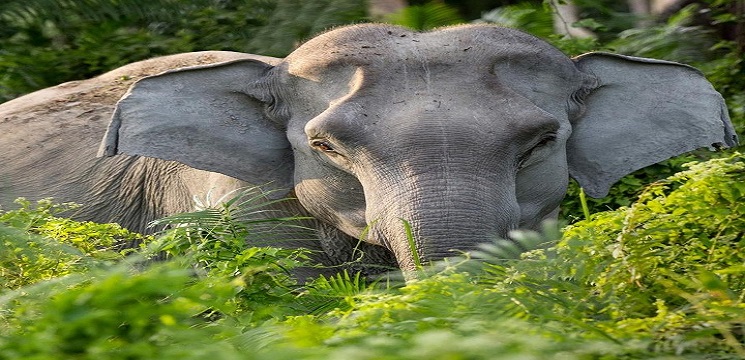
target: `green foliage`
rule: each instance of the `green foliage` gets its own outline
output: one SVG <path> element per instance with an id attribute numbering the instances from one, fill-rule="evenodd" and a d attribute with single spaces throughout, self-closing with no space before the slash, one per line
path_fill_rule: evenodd
<path id="1" fill-rule="evenodd" d="M 147 241 L 147 237 L 127 231 L 117 224 L 99 224 L 91 222 L 79 222 L 55 216 L 61 213 L 75 209 L 75 204 L 55 204 L 49 199 L 41 200 L 35 205 L 24 199 L 19 199 L 15 202 L 21 205 L 21 209 L 0 213 L 0 283 L 0 290 L 4 288 L 14 289 L 40 281 L 54 278 L 73 273 L 83 272 L 122 258 L 128 250 L 123 250 L 124 246 Z"/>
<path id="2" fill-rule="evenodd" d="M 583 243 L 592 248 L 593 254 L 583 251 L 588 258 L 601 259 L 596 248 L 605 247 L 604 255 L 617 260 L 605 270 L 589 274 L 598 285 L 613 284 L 636 287 L 645 291 L 638 294 L 654 297 L 656 290 L 664 290 L 668 285 L 686 277 L 699 276 L 703 274 L 721 276 L 721 281 L 727 282 L 736 294 L 745 290 L 745 279 L 742 264 L 745 260 L 745 252 L 741 251 L 743 246 L 742 231 L 745 226 L 745 205 L 742 201 L 745 194 L 745 156 L 738 153 L 727 158 L 715 159 L 702 163 L 687 165 L 690 169 L 648 186 L 633 205 L 610 212 L 597 214 L 589 221 L 578 223 L 565 231 L 565 241 Z M 620 304 L 630 313 L 634 313 L 633 304 Z M 690 290 L 699 291 L 705 290 L 706 284 L 697 284 L 704 286 Z M 732 294 L 717 294 L 727 299 Z M 695 283 L 682 284 L 687 287 Z"/>
<path id="3" fill-rule="evenodd" d="M 729 157 L 692 165 L 688 170 L 651 185 L 641 194 L 640 199 L 629 207 L 610 212 L 597 214 L 589 221 L 585 221 L 567 229 L 557 252 L 573 259 L 570 269 L 563 270 L 572 281 L 593 285 L 592 302 L 604 301 L 603 308 L 597 307 L 597 319 L 615 321 L 616 326 L 602 325 L 605 332 L 617 330 L 619 326 L 645 331 L 657 342 L 656 346 L 703 350 L 720 346 L 729 347 L 741 355 L 745 353 L 741 340 L 734 340 L 744 313 L 745 280 L 742 230 L 745 226 L 745 205 L 742 201 L 745 190 L 745 156 L 737 153 Z"/>
<path id="4" fill-rule="evenodd" d="M 57 277 L 84 270 L 89 264 L 86 257 L 80 252 L 72 248 L 60 245 L 38 236 L 33 236 L 20 230 L 0 224 L 0 282 L 1 280 L 0 290 L 17 288 L 44 280 L 52 279 Z"/>
<path id="5" fill-rule="evenodd" d="M 615 39 L 620 32 L 635 27 L 637 21 L 646 19 L 640 19 L 631 13 L 627 2 L 623 1 L 572 0 L 572 2 L 578 6 L 579 10 L 580 25 L 591 29 L 598 37 L 600 43 L 606 43 Z"/>
<path id="6" fill-rule="evenodd" d="M 415 5 L 406 7 L 396 13 L 386 16 L 386 22 L 402 26 L 408 27 L 415 30 L 430 30 L 439 27 L 458 24 L 464 22 L 456 9 L 446 4 L 436 1 L 432 1 L 422 5 Z"/>
<path id="7" fill-rule="evenodd" d="M 582 54 L 597 49 L 599 45 L 596 39 L 592 38 L 572 38 L 560 35 L 554 34 L 554 29 L 552 13 L 555 10 L 549 5 L 545 4 L 543 5 L 525 2 L 517 4 L 499 7 L 483 14 L 481 18 L 475 21 L 477 23 L 490 23 L 502 26 L 519 29 L 538 37 L 542 38 L 555 46 L 567 54 Z"/>
<path id="8" fill-rule="evenodd" d="M 216 210 L 217 214 L 201 212 L 161 221 L 175 227 L 129 256 L 107 257 L 106 261 L 100 261 L 93 244 L 112 245 L 111 234 L 121 235 L 118 225 L 109 232 L 101 231 L 108 225 L 86 226 L 88 233 L 71 236 L 87 224 L 56 218 L 51 215 L 69 209 L 71 204 L 55 205 L 44 199 L 36 209 L 23 200 L 24 208 L 3 214 L 1 220 L 18 228 L 0 227 L 0 240 L 15 252 L 0 251 L 0 281 L 0 358 L 106 358 L 117 359 L 146 358 L 203 358 L 204 354 L 230 352 L 230 345 L 215 343 L 216 339 L 235 334 L 245 327 L 279 316 L 288 316 L 306 308 L 295 300 L 299 287 L 288 272 L 292 267 L 304 260 L 302 251 L 266 247 L 247 249 L 244 236 L 253 235 L 252 222 L 238 224 L 235 215 L 255 215 L 258 208 L 250 206 L 254 198 L 245 200 L 240 195 Z M 159 249 L 169 253 L 169 260 L 154 263 L 148 260 Z M 89 245 L 74 240 L 71 245 L 82 245 L 83 251 L 62 244 L 86 234 Z M 54 231 L 40 230 L 46 237 L 42 238 L 30 233 L 48 227 L 53 222 Z M 278 223 L 287 219 L 266 219 Z M 57 266 L 50 270 L 43 266 L 50 264 Z M 126 233 L 140 240 L 140 235 Z M 245 208 L 234 209 L 238 203 Z"/>
<path id="9" fill-rule="evenodd" d="M 742 230 L 745 224 L 745 155 L 736 153 L 728 157 L 685 166 L 689 169 L 645 188 L 637 202 L 614 211 L 597 214 L 560 232 L 556 225 L 547 224 L 543 233 L 515 232 L 513 240 L 487 244 L 468 258 L 452 258 L 420 273 L 418 278 L 398 287 L 386 281 L 369 284 L 357 275 L 346 273 L 315 279 L 304 285 L 296 284 L 284 270 L 263 261 L 269 258 L 296 264 L 296 253 L 254 247 L 249 257 L 231 237 L 255 234 L 251 227 L 236 221 L 236 217 L 255 219 L 261 205 L 251 199 L 233 201 L 217 214 L 196 213 L 154 242 L 169 250 L 169 260 L 157 263 L 143 262 L 140 255 L 14 290 L 0 289 L 0 359 L 93 358 L 122 359 L 131 358 L 184 359 L 212 357 L 222 359 L 402 359 L 738 359 L 745 356 L 741 328 L 745 313 L 745 255 Z M 19 230 L 1 235 L 26 238 Z M 24 217 L 35 218 L 34 211 L 26 210 Z M 42 248 L 27 247 L 31 253 Z"/>
<path id="10" fill-rule="evenodd" d="M 525 2 L 513 5 L 503 6 L 492 10 L 483 14 L 481 18 L 477 22 L 495 23 L 502 26 L 520 29 L 535 36 L 543 38 L 547 38 L 553 36 L 553 20 L 551 10 L 546 7 Z"/>
<path id="11" fill-rule="evenodd" d="M 34 90 L 72 80 L 89 78 L 108 70 L 139 60 L 173 53 L 206 50 L 229 50 L 272 56 L 285 56 L 301 41 L 330 27 L 362 20 L 366 16 L 364 0 L 326 0 L 318 1 L 282 0 L 278 1 L 256 0 L 199 0 L 187 2 L 172 0 L 99 0 L 77 1 L 16 0 L 0 3 L 0 103 Z"/>
<path id="12" fill-rule="evenodd" d="M 216 350 L 209 340 L 218 334 L 220 329 L 208 326 L 203 315 L 223 306 L 225 299 L 233 295 L 235 286 L 228 282 L 212 281 L 195 281 L 186 269 L 175 267 L 170 264 L 151 266 L 147 271 L 138 272 L 128 267 L 116 267 L 100 273 L 96 271 L 74 284 L 65 284 L 69 289 L 30 289 L 28 294 L 10 294 L 13 301 L 7 301 L 7 294 L 1 307 L 11 310 L 0 319 L 0 359 L 38 359 L 61 358 L 95 359 L 172 358 L 197 358 Z"/>
<path id="13" fill-rule="evenodd" d="M 4 212 L 0 213 L 0 221 L 13 227 L 25 230 L 29 230 L 43 224 L 52 219 L 57 215 L 74 209 L 79 206 L 74 203 L 55 204 L 51 199 L 43 199 L 34 204 L 24 198 L 19 198 L 14 202 L 22 207 L 13 211 Z"/>
<path id="14" fill-rule="evenodd" d="M 283 233 L 283 229 L 294 228 L 292 221 L 298 218 L 282 218 L 270 217 L 272 213 L 266 210 L 267 206 L 284 200 L 266 202 L 259 188 L 248 188 L 214 207 L 191 213 L 176 215 L 156 221 L 153 225 L 169 225 L 170 229 L 159 237 L 149 251 L 163 253 L 174 259 L 185 259 L 189 263 L 198 266 L 200 276 L 207 278 L 230 278 L 236 287 L 234 312 L 246 312 L 251 314 L 253 320 L 264 319 L 286 311 L 281 308 L 292 295 L 293 287 L 297 287 L 291 270 L 308 263 L 307 251 L 298 249 L 282 249 L 268 245 L 277 245 L 277 235 Z M 262 247 L 246 247 L 247 238 L 253 244 L 266 244 Z"/>
<path id="15" fill-rule="evenodd" d="M 668 19 L 666 23 L 656 25 L 648 27 L 632 28 L 619 33 L 617 39 L 607 45 L 612 49 L 620 53 L 644 57 L 662 59 L 686 63 L 701 63 L 715 59 L 723 55 L 723 51 L 714 51 L 713 47 L 718 42 L 711 29 L 707 29 L 701 26 L 692 26 L 691 22 L 694 12 L 698 10 L 698 6 L 690 5 Z M 709 51 L 702 51 L 702 49 L 709 49 Z"/>

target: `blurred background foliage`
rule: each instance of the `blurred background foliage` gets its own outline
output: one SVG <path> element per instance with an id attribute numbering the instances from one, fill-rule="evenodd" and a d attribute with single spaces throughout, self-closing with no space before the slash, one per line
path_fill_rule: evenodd
<path id="1" fill-rule="evenodd" d="M 648 0 L 575 0 L 570 4 L 565 0 L 409 0 L 189 0 L 6 0 L 0 3 L 0 103 L 39 89 L 72 80 L 88 78 L 131 62 L 166 54 L 204 50 L 228 50 L 283 57 L 304 40 L 331 27 L 357 22 L 382 21 L 422 30 L 468 22 L 493 23 L 520 29 L 547 40 L 571 56 L 590 51 L 611 51 L 630 55 L 656 58 L 686 63 L 701 69 L 727 101 L 733 122 L 741 135 L 745 129 L 745 67 L 742 60 L 745 47 L 745 5 L 743 0 L 671 0 L 663 9 L 640 11 L 633 8 L 633 3 L 653 3 Z M 687 155 L 644 169 L 621 180 L 605 199 L 590 199 L 591 212 L 612 209 L 629 204 L 647 184 L 680 171 L 682 164 L 694 159 L 703 160 L 717 155 L 704 151 Z M 563 206 L 562 216 L 571 221 L 580 219 L 579 189 L 573 183 Z M 556 17 L 560 6 L 570 6 L 576 18 Z M 564 34 L 578 29 L 583 31 L 581 36 Z"/>
<path id="2" fill-rule="evenodd" d="M 365 0 L 320 0 L 316 1 L 286 0 L 277 1 L 265 0 L 59 0 L 12 0 L 0 2 L 0 103 L 28 92 L 71 80 L 88 78 L 128 63 L 161 55 L 202 50 L 229 50 L 281 57 L 287 54 L 301 41 L 330 27 L 359 21 L 367 16 Z"/>

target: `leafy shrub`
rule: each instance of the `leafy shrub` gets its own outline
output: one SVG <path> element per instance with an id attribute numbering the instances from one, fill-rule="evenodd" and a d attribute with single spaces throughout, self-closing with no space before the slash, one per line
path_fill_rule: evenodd
<path id="1" fill-rule="evenodd" d="M 545 38 L 551 37 L 554 33 L 551 9 L 544 6 L 527 3 L 519 3 L 519 4 L 503 6 L 492 10 L 483 14 L 477 22 L 493 23 L 502 26 L 520 29 L 533 35 L 538 37 Z"/>
<path id="2" fill-rule="evenodd" d="M 745 190 L 745 156 L 736 153 L 728 157 L 690 165 L 688 170 L 648 186 L 633 205 L 615 211 L 596 214 L 590 220 L 576 224 L 565 231 L 563 240 L 557 247 L 557 258 L 564 257 L 565 265 L 558 278 L 573 283 L 590 285 L 591 293 L 576 302 L 592 306 L 593 316 L 584 315 L 589 321 L 598 322 L 604 333 L 609 334 L 622 330 L 645 334 L 654 340 L 654 346 L 666 351 L 695 351 L 719 353 L 726 347 L 741 355 L 745 353 L 741 340 L 736 340 L 745 305 L 742 301 L 745 292 L 744 243 L 742 230 L 745 226 L 745 205 L 742 201 Z"/>
<path id="3" fill-rule="evenodd" d="M 612 265 L 601 271 L 589 273 L 601 295 L 610 292 L 604 286 L 611 284 L 643 290 L 644 296 L 656 297 L 656 291 L 667 291 L 671 285 L 681 285 L 687 291 L 704 292 L 711 285 L 726 286 L 732 293 L 710 294 L 723 299 L 745 290 L 745 275 L 744 271 L 745 256 L 742 230 L 745 226 L 745 205 L 742 201 L 745 194 L 745 156 L 738 153 L 729 157 L 691 165 L 690 169 L 648 186 L 635 204 L 617 211 L 595 214 L 590 221 L 581 222 L 565 231 L 564 243 L 582 242 L 586 248 L 572 248 L 581 251 L 590 262 L 614 260 Z M 629 314 L 637 311 L 632 303 L 618 304 Z M 669 304 L 681 303 L 686 298 L 667 298 Z M 707 282 L 698 281 L 705 278 Z"/>
<path id="4" fill-rule="evenodd" d="M 262 320 L 291 311 L 283 307 L 294 298 L 298 284 L 292 271 L 296 268 L 308 265 L 307 251 L 300 249 L 282 249 L 271 245 L 277 241 L 277 234 L 282 234 L 284 229 L 295 227 L 292 223 L 296 218 L 272 218 L 265 206 L 285 200 L 266 201 L 259 188 L 247 188 L 224 202 L 197 212 L 176 215 L 156 221 L 155 225 L 167 225 L 171 228 L 161 235 L 149 251 L 162 252 L 175 261 L 196 267 L 200 278 L 226 278 L 236 285 L 233 302 L 235 308 L 233 313 L 251 313 L 252 322 Z M 247 242 L 251 244 L 264 246 L 247 246 Z"/>
<path id="5" fill-rule="evenodd" d="M 69 204 L 55 205 L 49 200 L 40 201 L 36 208 L 21 199 L 22 208 L 2 215 L 1 220 L 18 228 L 0 227 L 0 238 L 7 247 L 14 246 L 14 253 L 0 252 L 0 273 L 17 276 L 0 278 L 0 359 L 65 358 L 99 358 L 124 359 L 153 357 L 160 358 L 200 358 L 228 354 L 232 359 L 238 356 L 232 346 L 216 340 L 277 316 L 285 316 L 307 310 L 296 299 L 298 285 L 287 272 L 303 260 L 301 251 L 272 248 L 246 248 L 245 237 L 251 233 L 250 224 L 238 224 L 234 217 L 233 200 L 215 209 L 163 220 L 175 227 L 127 257 L 119 256 L 103 262 L 97 261 L 98 252 L 93 245 L 113 245 L 112 234 L 121 235 L 119 226 L 113 226 L 110 232 L 103 231 L 108 225 L 76 222 L 52 216 L 75 206 Z M 156 262 L 147 260 L 160 251 L 168 251 L 169 259 Z M 250 213 L 258 209 L 246 207 L 242 211 Z M 49 264 L 56 266 L 51 271 L 44 268 Z M 19 275 L 11 272 L 17 268 L 23 270 Z M 139 239 L 141 235 L 125 233 Z M 90 243 L 80 240 L 84 235 Z M 60 246 L 66 251 L 56 251 Z"/>
<path id="6" fill-rule="evenodd" d="M 209 352 L 210 336 L 215 336 L 219 329 L 207 327 L 200 314 L 219 309 L 225 299 L 233 296 L 235 285 L 228 282 L 196 282 L 188 270 L 167 264 L 149 267 L 145 272 L 138 272 L 129 267 L 115 267 L 102 273 L 94 272 L 66 284 L 67 289 L 60 287 L 53 289 L 30 289 L 27 294 L 17 294 L 10 303 L 3 303 L 3 307 L 12 309 L 12 313 L 0 319 L 0 358 L 9 359 L 77 358 L 84 359 L 106 358 L 110 359 L 155 358 L 176 358 Z M 180 342 L 180 347 L 169 346 L 174 342 Z"/>
<path id="7" fill-rule="evenodd" d="M 607 46 L 621 53 L 632 55 L 676 61 L 683 63 L 700 63 L 711 60 L 722 55 L 722 51 L 701 51 L 701 49 L 712 49 L 717 42 L 712 30 L 690 24 L 694 11 L 698 9 L 696 5 L 691 5 L 672 16 L 666 23 L 653 26 L 628 29 L 618 34 L 618 38 Z"/>
<path id="8" fill-rule="evenodd" d="M 56 216 L 62 213 L 74 209 L 76 204 L 54 204 L 50 199 L 40 200 L 35 205 L 24 199 L 18 199 L 19 209 L 0 213 L 0 289 L 7 288 L 13 289 L 40 281 L 54 278 L 73 273 L 85 272 L 90 269 L 122 258 L 128 250 L 124 250 L 124 244 L 141 243 L 147 241 L 147 237 L 127 231 L 117 224 L 99 224 L 91 222 L 80 222 Z"/>
<path id="9" fill-rule="evenodd" d="M 599 359 L 740 359 L 745 353 L 740 330 L 745 313 L 745 253 L 742 248 L 745 217 L 745 156 L 738 154 L 688 166 L 688 170 L 647 187 L 637 202 L 615 211 L 599 213 L 560 232 L 548 224 L 543 235 L 527 232 L 517 233 L 514 242 L 499 242 L 485 246 L 470 259 L 454 257 L 429 270 L 435 272 L 401 286 L 383 281 L 369 285 L 358 277 L 346 273 L 300 285 L 264 260 L 280 253 L 258 249 L 248 257 L 232 243 L 229 233 L 254 232 L 234 225 L 235 208 L 220 209 L 217 213 L 192 215 L 185 229 L 175 228 L 162 245 L 175 241 L 170 260 L 152 265 L 133 256 L 117 264 L 0 293 L 0 359 L 27 359 L 56 357 L 95 358 L 149 358 L 344 359 L 353 356 L 364 359 L 510 359 L 514 358 Z M 520 247 L 534 249 L 518 255 Z M 208 224 L 222 224 L 211 230 Z"/>

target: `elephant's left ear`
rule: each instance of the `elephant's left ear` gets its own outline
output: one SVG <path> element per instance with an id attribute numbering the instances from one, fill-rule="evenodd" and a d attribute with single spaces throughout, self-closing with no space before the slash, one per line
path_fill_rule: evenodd
<path id="1" fill-rule="evenodd" d="M 573 120 L 573 132 L 567 144 L 567 152 L 570 175 L 575 178 L 590 196 L 597 197 L 605 196 L 612 184 L 631 172 L 677 155 L 703 147 L 714 148 L 736 146 L 737 140 L 723 98 L 697 69 L 679 63 L 602 53 L 590 53 L 574 59 L 577 68 L 598 81 L 580 101 L 584 103 L 585 112 L 578 118 Z"/>
<path id="2" fill-rule="evenodd" d="M 288 189 L 292 187 L 293 169 L 293 157 L 283 124 L 279 124 L 269 118 L 265 112 L 267 94 L 254 94 L 249 88 L 264 78 L 274 64 L 265 62 L 274 58 L 255 57 L 257 59 L 245 59 L 174 70 L 139 80 L 119 102 L 99 151 L 99 156 L 110 156 L 118 154 L 138 155 L 180 162 L 195 168 L 225 174 L 256 185 L 270 183 L 270 188 Z"/>

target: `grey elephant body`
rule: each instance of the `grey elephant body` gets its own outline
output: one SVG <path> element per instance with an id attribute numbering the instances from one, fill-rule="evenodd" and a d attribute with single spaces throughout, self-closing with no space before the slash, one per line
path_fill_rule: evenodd
<path id="1" fill-rule="evenodd" d="M 473 249 L 478 243 L 505 236 L 515 228 L 536 228 L 542 219 L 553 216 L 566 190 L 570 174 L 593 196 L 603 196 L 614 182 L 627 173 L 684 152 L 703 147 L 733 146 L 737 141 L 721 97 L 696 69 L 675 63 L 597 53 L 571 59 L 543 41 L 515 30 L 490 26 L 461 26 L 420 34 L 397 27 L 373 24 L 340 28 L 314 38 L 284 59 L 251 58 L 170 71 L 138 81 L 118 104 L 101 147 L 100 155 L 128 154 L 166 160 L 229 176 L 253 184 L 263 184 L 298 198 L 283 205 L 292 214 L 307 213 L 315 218 L 309 222 L 325 263 L 333 265 L 357 259 L 364 252 L 363 262 L 412 270 L 418 263 Z"/>
<path id="2" fill-rule="evenodd" d="M 169 56 L 131 64 L 90 80 L 72 82 L 38 91 L 0 105 L 0 203 L 4 209 L 14 208 L 12 202 L 16 197 L 25 197 L 32 201 L 52 196 L 57 202 L 75 202 L 84 205 L 74 213 L 74 218 L 102 222 L 116 222 L 134 231 L 147 232 L 147 224 L 157 218 L 194 209 L 194 197 L 219 197 L 246 185 L 240 181 L 221 174 L 195 169 L 176 162 L 138 156 L 96 157 L 98 146 L 108 125 L 116 103 L 126 92 L 130 85 L 140 78 L 175 68 L 233 60 L 252 58 L 244 54 L 225 52 L 205 52 Z"/>

